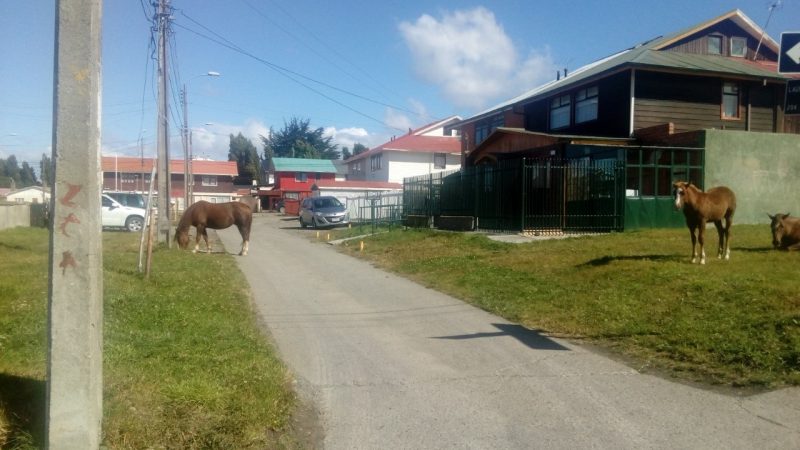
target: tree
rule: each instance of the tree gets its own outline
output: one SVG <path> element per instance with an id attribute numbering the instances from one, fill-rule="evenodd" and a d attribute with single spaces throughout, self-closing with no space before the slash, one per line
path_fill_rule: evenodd
<path id="1" fill-rule="evenodd" d="M 19 186 L 22 187 L 32 186 L 37 184 L 37 179 L 34 171 L 32 167 L 25 161 L 23 161 L 22 166 L 19 173 Z"/>
<path id="2" fill-rule="evenodd" d="M 240 132 L 235 136 L 230 133 L 229 156 L 228 154 L 229 161 L 236 161 L 240 180 L 247 184 L 253 179 L 261 181 L 261 163 L 256 146 Z"/>
<path id="3" fill-rule="evenodd" d="M 369 150 L 369 148 L 359 143 L 355 143 L 353 147 L 353 156 L 354 156 Z"/>
<path id="4" fill-rule="evenodd" d="M 343 161 L 349 159 L 352 155 L 348 147 L 342 147 L 342 151 L 341 152 Z"/>
<path id="5" fill-rule="evenodd" d="M 261 136 L 264 146 L 264 155 L 266 160 L 275 157 L 283 157 L 313 159 L 339 159 L 340 155 L 337 145 L 332 143 L 332 137 L 323 135 L 324 131 L 322 127 L 312 130 L 310 126 L 310 120 L 293 117 L 289 122 L 285 122 L 282 130 L 276 132 L 271 126 L 269 136 Z"/>

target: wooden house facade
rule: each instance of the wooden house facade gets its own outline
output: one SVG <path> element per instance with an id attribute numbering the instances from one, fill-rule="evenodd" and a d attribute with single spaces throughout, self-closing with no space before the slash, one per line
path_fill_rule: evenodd
<path id="1" fill-rule="evenodd" d="M 464 160 L 469 164 L 477 162 L 482 153 L 493 153 L 493 149 L 482 145 L 493 131 L 499 128 L 514 129 L 557 135 L 587 136 L 605 138 L 637 138 L 647 145 L 654 136 L 653 129 L 666 130 L 671 134 L 707 129 L 736 130 L 774 133 L 799 132 L 791 118 L 784 116 L 783 107 L 787 78 L 777 73 L 778 44 L 740 11 L 736 10 L 668 37 L 658 37 L 588 65 L 504 103 L 454 125 L 461 131 Z M 662 142 L 665 136 L 657 136 Z"/>

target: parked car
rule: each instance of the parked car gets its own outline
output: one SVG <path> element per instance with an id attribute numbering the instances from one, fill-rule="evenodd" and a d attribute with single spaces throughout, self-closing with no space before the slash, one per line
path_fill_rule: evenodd
<path id="1" fill-rule="evenodd" d="M 101 200 L 102 220 L 102 227 L 107 228 L 123 228 L 129 231 L 134 232 L 141 231 L 144 226 L 145 209 L 136 207 L 126 206 L 122 204 L 107 194 L 102 194 Z"/>
<path id="2" fill-rule="evenodd" d="M 303 200 L 300 207 L 299 216 L 300 225 L 304 228 L 310 225 L 316 228 L 343 225 L 349 224 L 349 215 L 345 205 L 340 202 L 336 197 L 328 196 L 321 196 L 319 197 L 310 197 Z"/>
<path id="3" fill-rule="evenodd" d="M 106 191 L 104 193 L 118 202 L 124 206 L 127 206 L 146 209 L 146 198 L 143 194 L 130 192 L 116 192 Z"/>

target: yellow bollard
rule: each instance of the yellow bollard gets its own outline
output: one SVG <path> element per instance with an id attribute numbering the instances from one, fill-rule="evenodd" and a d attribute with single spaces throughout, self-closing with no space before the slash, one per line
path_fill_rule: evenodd
<path id="1" fill-rule="evenodd" d="M 316 234 L 316 238 L 319 239 L 320 235 L 319 231 L 317 231 Z"/>
<path id="2" fill-rule="evenodd" d="M 362 241 L 360 241 L 360 251 L 363 252 L 364 248 L 364 242 Z"/>
<path id="3" fill-rule="evenodd" d="M 351 229 L 352 228 L 352 224 L 350 223 L 348 223 L 348 229 Z"/>
<path id="4" fill-rule="evenodd" d="M 330 233 L 327 233 L 326 236 L 326 240 L 329 241 L 330 241 Z"/>

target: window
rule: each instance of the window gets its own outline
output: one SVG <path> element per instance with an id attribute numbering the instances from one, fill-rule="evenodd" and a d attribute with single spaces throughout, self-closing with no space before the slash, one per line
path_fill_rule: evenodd
<path id="1" fill-rule="evenodd" d="M 201 181 L 202 186 L 217 186 L 217 177 L 215 176 L 208 176 L 204 175 L 203 177 L 202 175 L 202 183 Z"/>
<path id="2" fill-rule="evenodd" d="M 381 166 L 382 154 L 378 154 L 370 157 L 371 169 L 372 171 L 376 171 L 381 169 Z"/>
<path id="3" fill-rule="evenodd" d="M 710 35 L 712 36 L 708 36 L 708 54 L 721 55 L 722 53 L 722 36 L 714 35 Z"/>
<path id="4" fill-rule="evenodd" d="M 722 100 L 722 119 L 739 119 L 739 87 L 737 83 L 725 82 L 723 83 Z"/>
<path id="5" fill-rule="evenodd" d="M 575 123 L 581 123 L 597 119 L 598 115 L 598 93 L 599 91 L 597 86 L 587 88 L 577 91 L 575 98 L 576 105 L 575 108 Z"/>
<path id="6" fill-rule="evenodd" d="M 475 128 L 475 145 L 479 144 L 489 136 L 495 129 L 504 125 L 504 115 L 497 115 L 487 119 L 480 122 L 476 123 Z"/>
<path id="7" fill-rule="evenodd" d="M 307 175 L 307 173 L 301 172 L 295 172 L 295 181 L 300 182 L 307 182 L 308 178 Z"/>
<path id="8" fill-rule="evenodd" d="M 434 168 L 437 169 L 445 169 L 446 167 L 446 154 L 444 153 L 435 153 L 434 156 Z"/>
<path id="9" fill-rule="evenodd" d="M 732 37 L 730 41 L 730 55 L 736 57 L 745 57 L 747 50 L 747 39 L 743 37 Z"/>
<path id="10" fill-rule="evenodd" d="M 550 111 L 550 129 L 556 129 L 565 127 L 570 125 L 570 114 L 571 100 L 570 95 L 563 95 L 553 99 L 551 102 Z"/>
<path id="11" fill-rule="evenodd" d="M 132 184 L 136 183 L 137 179 L 137 175 L 136 174 L 128 173 L 121 173 L 120 175 L 120 179 L 121 183 L 126 184 Z"/>

